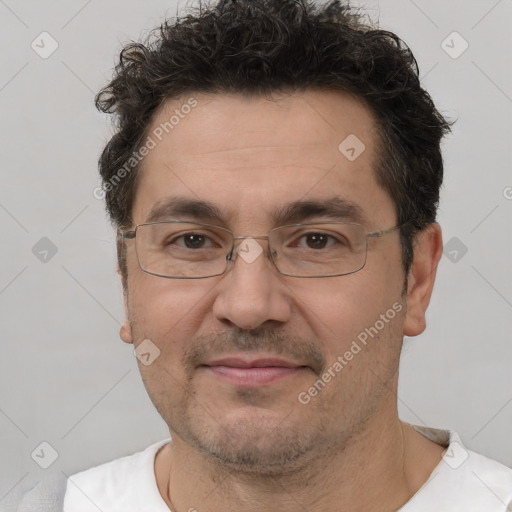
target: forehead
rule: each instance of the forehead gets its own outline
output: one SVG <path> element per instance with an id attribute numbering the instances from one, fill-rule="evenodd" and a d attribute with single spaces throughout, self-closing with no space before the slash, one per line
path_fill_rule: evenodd
<path id="1" fill-rule="evenodd" d="M 292 94 L 275 94 L 270 97 L 250 97 L 237 94 L 191 94 L 164 104 L 152 121 L 147 134 L 152 146 L 141 163 L 139 181 L 133 211 L 134 223 L 147 222 L 157 206 L 177 197 L 209 202 L 233 222 L 269 222 L 277 210 L 297 201 L 319 201 L 336 198 L 355 204 L 369 218 L 380 212 L 393 214 L 392 201 L 376 182 L 374 169 L 376 157 L 376 126 L 371 112 L 359 101 L 347 94 L 335 91 L 308 91 Z"/>

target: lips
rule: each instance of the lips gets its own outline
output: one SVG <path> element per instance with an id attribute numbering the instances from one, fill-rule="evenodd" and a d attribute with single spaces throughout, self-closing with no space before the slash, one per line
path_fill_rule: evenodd
<path id="1" fill-rule="evenodd" d="M 239 386 L 252 387 L 264 386 L 285 378 L 294 376 L 302 372 L 309 367 L 290 361 L 279 358 L 263 358 L 255 359 L 231 358 L 225 358 L 214 360 L 202 365 L 210 374 Z"/>
<path id="2" fill-rule="evenodd" d="M 216 360 L 204 364 L 207 366 L 223 366 L 235 368 L 257 368 L 272 367 L 295 368 L 302 366 L 290 361 L 278 358 L 263 358 L 251 360 L 247 360 L 240 358 L 226 358 L 222 359 Z"/>

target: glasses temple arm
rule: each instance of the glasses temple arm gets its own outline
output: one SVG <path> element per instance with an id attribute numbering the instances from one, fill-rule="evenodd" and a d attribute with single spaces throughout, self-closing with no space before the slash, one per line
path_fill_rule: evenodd
<path id="1" fill-rule="evenodd" d="M 367 237 L 380 237 L 386 234 L 396 230 L 399 229 L 405 225 L 405 223 L 403 224 L 394 226 L 390 228 L 372 232 L 366 234 Z"/>
<path id="2" fill-rule="evenodd" d="M 118 239 L 124 240 L 122 239 L 134 239 L 136 236 L 136 230 L 127 231 L 121 230 L 118 233 Z"/>

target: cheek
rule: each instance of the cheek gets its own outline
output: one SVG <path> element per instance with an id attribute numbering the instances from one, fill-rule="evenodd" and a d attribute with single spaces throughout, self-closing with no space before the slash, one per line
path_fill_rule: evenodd
<path id="1" fill-rule="evenodd" d="M 298 314 L 304 317 L 313 330 L 328 358 L 333 360 L 350 348 L 352 342 L 360 337 L 364 340 L 365 334 L 377 325 L 379 335 L 392 332 L 394 338 L 400 330 L 398 310 L 404 309 L 401 303 L 402 276 L 395 273 L 393 277 L 390 272 L 383 271 L 380 278 L 369 272 L 362 272 L 316 283 L 314 289 L 302 288 L 296 291 L 300 299 L 297 303 L 300 310 Z M 381 315 L 384 315 L 385 328 L 381 330 L 382 324 Z"/>
<path id="2" fill-rule="evenodd" d="M 173 351 L 175 359 L 177 353 L 182 353 L 185 349 L 185 342 L 196 333 L 207 310 L 209 293 L 214 284 L 191 282 L 185 282 L 178 280 L 166 279 L 135 270 L 129 279 L 129 309 L 131 326 L 136 344 L 147 337 L 155 341 L 163 352 Z"/>
<path id="3" fill-rule="evenodd" d="M 138 357 L 138 364 L 142 379 L 151 397 L 158 409 L 167 403 L 166 407 L 175 406 L 181 395 L 179 391 L 182 387 L 181 383 L 184 379 L 184 371 L 181 363 L 190 326 L 190 320 L 193 316 L 189 302 L 185 297 L 172 291 L 172 282 L 155 276 L 146 275 L 135 277 L 131 280 L 129 294 L 130 320 L 133 336 L 135 350 L 143 356 Z M 151 355 L 149 365 L 142 354 L 147 352 Z"/>

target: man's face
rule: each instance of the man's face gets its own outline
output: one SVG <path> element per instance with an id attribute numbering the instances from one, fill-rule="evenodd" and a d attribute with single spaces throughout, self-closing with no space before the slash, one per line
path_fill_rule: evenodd
<path id="1" fill-rule="evenodd" d="M 357 273 L 329 278 L 299 278 L 280 275 L 267 256 L 266 240 L 258 240 L 264 250 L 252 263 L 237 255 L 224 275 L 202 279 L 166 279 L 143 272 L 138 266 L 134 240 L 127 240 L 127 304 L 129 321 L 122 330 L 123 339 L 138 345 L 147 338 L 159 348 L 161 354 L 149 365 L 139 365 L 149 395 L 170 429 L 171 435 L 231 466 L 264 473 L 294 465 L 333 445 L 342 446 L 373 415 L 395 413 L 387 388 L 396 384 L 405 310 L 401 293 L 404 280 L 398 231 L 377 239 L 369 238 L 366 266 Z M 397 224 L 393 201 L 375 180 L 376 129 L 369 111 L 349 95 L 323 91 L 307 91 L 298 95 L 248 99 L 238 95 L 193 95 L 198 104 L 145 156 L 133 209 L 134 225 L 147 222 L 152 209 L 176 198 L 212 203 L 223 218 L 197 217 L 193 212 L 161 218 L 213 224 L 227 228 L 237 236 L 263 236 L 276 227 L 271 214 L 296 201 L 314 201 L 324 205 L 333 198 L 358 205 L 367 232 L 388 228 Z M 283 360 L 295 369 L 234 370 L 228 366 L 271 358 Z M 344 153 L 337 146 L 353 133 L 366 147 L 354 161 L 351 149 Z M 183 103 L 168 102 L 153 121 L 149 133 L 170 118 Z M 297 222 L 356 221 L 351 214 L 342 218 L 316 213 Z M 308 391 L 330 368 L 330 379 L 314 391 Z"/>

